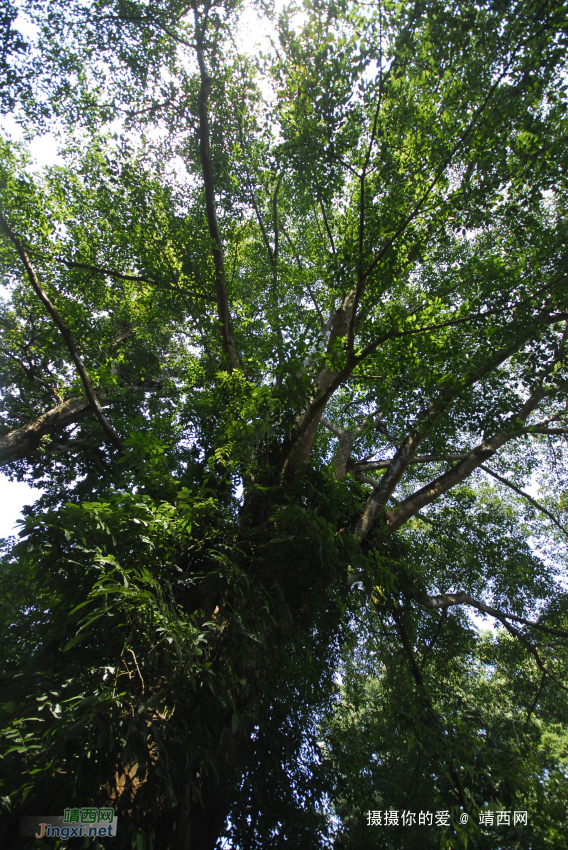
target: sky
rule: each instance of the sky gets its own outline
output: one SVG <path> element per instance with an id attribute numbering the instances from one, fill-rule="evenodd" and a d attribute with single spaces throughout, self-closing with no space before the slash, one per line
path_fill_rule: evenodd
<path id="1" fill-rule="evenodd" d="M 17 529 L 15 527 L 16 520 L 22 517 L 21 511 L 23 507 L 32 503 L 39 497 L 41 491 L 31 488 L 26 483 L 10 481 L 6 476 L 0 474 L 0 538 L 4 538 L 15 533 Z"/>

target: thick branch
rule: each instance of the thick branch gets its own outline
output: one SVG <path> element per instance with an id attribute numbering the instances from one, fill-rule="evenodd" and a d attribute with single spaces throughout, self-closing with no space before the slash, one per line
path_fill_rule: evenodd
<path id="1" fill-rule="evenodd" d="M 71 398 L 38 417 L 35 421 L 11 432 L 0 438 L 0 466 L 22 458 L 37 450 L 43 437 L 50 433 L 56 428 L 72 424 L 87 414 L 91 409 L 90 405 L 86 398 Z"/>
<path id="2" fill-rule="evenodd" d="M 42 414 L 35 420 L 0 437 L 0 467 L 17 460 L 27 457 L 39 448 L 42 438 L 51 434 L 58 429 L 74 424 L 92 412 L 92 407 L 86 397 L 73 397 L 62 402 L 55 407 Z M 143 394 L 148 391 L 148 387 L 135 387 L 130 389 L 138 394 Z M 114 402 L 109 399 L 102 398 L 98 400 L 104 408 Z"/>
<path id="3" fill-rule="evenodd" d="M 321 424 L 337 437 L 340 439 L 348 432 L 344 429 L 332 422 L 323 417 L 321 419 Z"/>
<path id="4" fill-rule="evenodd" d="M 343 429 L 326 419 L 322 417 L 321 423 L 339 438 L 339 443 L 336 452 L 334 460 L 335 473 L 338 480 L 342 480 L 347 473 L 347 466 L 353 447 L 354 443 L 361 435 L 369 422 L 370 417 L 366 417 L 363 421 L 351 431 Z"/>
<path id="5" fill-rule="evenodd" d="M 525 421 L 537 406 L 545 395 L 545 390 L 539 385 L 517 414 L 510 416 L 509 427 L 502 430 L 475 448 L 453 468 L 413 494 L 402 502 L 396 512 L 389 510 L 386 520 L 389 531 L 395 531 L 423 507 L 438 498 L 464 480 L 507 442 L 518 435 L 518 428 L 513 427 L 520 421 Z"/>
<path id="6" fill-rule="evenodd" d="M 55 307 L 44 292 L 40 285 L 34 270 L 21 242 L 12 230 L 2 213 L 0 211 L 0 226 L 16 249 L 21 259 L 32 287 L 46 310 L 53 320 L 65 342 L 70 353 L 84 388 L 87 399 L 109 442 L 122 452 L 124 448 L 120 438 L 106 417 L 92 387 L 89 376 L 76 347 L 70 331 Z"/>
<path id="7" fill-rule="evenodd" d="M 518 615 L 496 609 L 470 596 L 467 592 L 460 592 L 450 594 L 442 594 L 430 596 L 421 596 L 417 600 L 421 606 L 432 610 L 445 609 L 455 605 L 467 605 L 475 608 L 481 612 L 500 620 L 506 619 L 514 621 L 557 637 L 568 638 L 568 632 L 539 624 L 541 623 L 531 621 Z"/>
<path id="8" fill-rule="evenodd" d="M 430 432 L 440 417 L 448 408 L 454 399 L 466 388 L 476 383 L 503 362 L 523 344 L 524 340 L 520 340 L 512 346 L 499 351 L 480 368 L 454 387 L 443 388 L 436 400 L 430 404 L 426 410 L 422 411 L 419 417 L 420 426 L 408 435 L 389 464 L 380 483 L 369 497 L 356 531 L 357 535 L 362 542 L 367 538 L 374 524 L 384 509 L 389 499 L 415 455 L 420 445 Z M 416 512 L 420 509 L 421 505 L 416 508 Z M 486 458 L 482 457 L 480 463 Z"/>
<path id="9" fill-rule="evenodd" d="M 348 293 L 341 307 L 333 313 L 328 324 L 329 334 L 326 350 L 326 359 L 324 365 L 317 378 L 317 389 L 315 397 L 311 399 L 306 411 L 299 419 L 296 433 L 281 455 L 281 469 L 286 471 L 287 476 L 292 474 L 299 465 L 308 461 L 313 441 L 327 402 L 337 387 L 344 381 L 346 368 L 349 372 L 353 369 L 352 360 L 340 372 L 333 363 L 337 356 L 338 343 L 346 336 L 350 313 L 353 293 Z"/>
<path id="10" fill-rule="evenodd" d="M 356 367 L 377 350 L 382 343 L 390 340 L 437 330 L 475 320 L 482 320 L 502 310 L 503 306 L 498 308 L 421 328 L 402 331 L 393 328 L 370 343 L 357 355 L 349 351 L 344 365 L 341 370 L 325 368 L 318 378 L 317 385 L 318 391 L 310 401 L 307 409 L 298 422 L 297 430 L 283 450 L 280 459 L 280 469 L 286 468 L 292 455 L 297 452 L 303 461 L 307 460 L 313 439 L 327 402 L 338 388 L 349 378 Z M 335 314 L 332 324 L 332 332 L 335 340 L 346 337 L 347 327 L 342 327 L 352 314 L 355 289 L 346 296 L 342 306 Z M 496 357 L 487 370 L 482 369 L 470 382 L 465 382 L 453 393 L 452 397 L 501 363 L 522 346 L 527 339 L 528 333 L 509 348 L 496 353 Z M 543 310 L 533 318 L 534 323 L 549 325 L 568 318 L 568 314 L 558 313 Z M 526 300 L 515 305 L 517 309 L 526 305 Z M 364 538 L 368 530 L 363 532 Z"/>
<path id="11" fill-rule="evenodd" d="M 239 361 L 234 344 L 230 323 L 230 316 L 221 237 L 216 213 L 215 192 L 210 149 L 210 130 L 208 110 L 208 100 L 212 82 L 206 67 L 201 39 L 199 38 L 196 49 L 201 79 L 198 101 L 199 119 L 199 144 L 205 195 L 206 213 L 209 232 L 213 244 L 212 248 L 215 270 L 215 281 L 217 301 L 217 309 L 223 350 L 230 372 L 239 368 Z"/>

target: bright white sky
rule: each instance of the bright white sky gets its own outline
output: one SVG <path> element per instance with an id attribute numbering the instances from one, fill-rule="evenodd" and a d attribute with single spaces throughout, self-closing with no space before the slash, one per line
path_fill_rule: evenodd
<path id="1" fill-rule="evenodd" d="M 17 519 L 21 518 L 21 513 L 23 506 L 33 503 L 40 496 L 40 491 L 36 490 L 21 482 L 13 482 L 8 480 L 5 476 L 0 474 L 0 539 L 15 533 L 15 523 Z"/>

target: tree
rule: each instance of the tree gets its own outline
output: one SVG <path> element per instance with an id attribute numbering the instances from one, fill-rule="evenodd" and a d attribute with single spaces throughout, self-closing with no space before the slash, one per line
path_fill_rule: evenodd
<path id="1" fill-rule="evenodd" d="M 3 142 L 0 217 L 2 259 L 9 297 L 1 306 L 4 417 L 0 456 L 10 474 L 35 481 L 46 490 L 4 557 L 2 612 L 5 634 L 3 795 L 13 815 L 60 809 L 71 803 L 112 803 L 126 825 L 119 840 L 162 850 L 213 847 L 230 817 L 237 843 L 325 842 L 324 813 L 299 804 L 310 797 L 301 769 L 316 718 L 333 700 L 332 674 L 363 596 L 395 630 L 412 670 L 417 611 L 426 627 L 440 610 L 439 630 L 464 629 L 458 606 L 471 606 L 496 618 L 542 673 L 542 694 L 559 677 L 538 636 L 568 634 L 563 593 L 553 582 L 566 536 L 563 443 L 566 433 L 566 12 L 559 2 L 361 4 L 312 2 L 279 11 L 258 7 L 271 27 L 265 55 L 242 55 L 234 41 L 240 15 L 253 12 L 237 2 L 22 1 L 6 14 L 3 64 L 13 85 L 3 105 L 32 133 L 51 128 L 61 137 L 63 164 L 34 173 L 24 144 Z M 455 763 L 449 772 L 457 804 L 473 817 L 482 803 Z M 268 803 L 261 786 L 267 775 L 288 809 Z M 16 11 L 34 25 L 26 51 Z M 312 774 L 322 795 L 329 781 L 312 758 Z M 543 496 L 525 493 L 533 473 L 541 476 Z M 504 488 L 527 508 L 508 511 Z M 423 692 L 417 704 L 428 718 L 434 710 Z M 547 549 L 538 556 L 526 542 L 539 538 Z M 475 682 L 461 666 L 452 681 Z M 488 478 L 501 496 L 487 501 Z M 438 529 L 430 547 L 424 527 Z"/>
<path id="2" fill-rule="evenodd" d="M 341 823 L 333 846 L 367 848 L 479 847 L 486 850 L 539 847 L 562 848 L 566 843 L 567 808 L 566 671 L 565 641 L 557 635 L 543 635 L 538 647 L 538 664 L 519 636 L 502 625 L 496 632 L 473 630 L 463 616 L 450 616 L 450 607 L 428 613 L 407 605 L 389 609 L 389 600 L 378 600 L 358 617 L 353 649 L 345 653 L 339 699 L 323 724 L 320 743 L 324 756 L 322 769 L 329 774 L 330 795 Z M 507 537 L 501 532 L 511 522 L 493 493 L 484 493 L 491 511 L 467 511 L 477 527 L 493 523 L 493 533 L 477 532 L 480 556 L 502 562 Z M 458 532 L 461 499 L 470 494 L 461 493 L 446 512 L 444 525 L 426 527 L 420 541 L 425 569 L 431 568 L 433 559 L 453 554 L 442 538 L 451 529 Z M 516 552 L 527 573 L 539 581 L 538 566 L 521 546 Z M 461 816 L 468 813 L 463 797 L 474 799 L 487 825 L 471 814 L 464 824 Z M 453 547 L 461 568 L 471 562 L 472 546 Z M 398 811 L 398 823 L 386 825 L 385 812 Z M 527 824 L 515 824 L 514 812 L 527 812 Z M 366 812 L 379 813 L 370 829 Z"/>

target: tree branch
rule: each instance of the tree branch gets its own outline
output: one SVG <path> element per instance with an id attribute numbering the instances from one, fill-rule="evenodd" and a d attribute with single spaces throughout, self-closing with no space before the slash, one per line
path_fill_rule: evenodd
<path id="1" fill-rule="evenodd" d="M 319 202 L 322 213 L 324 223 L 328 237 L 329 238 L 332 251 L 333 254 L 336 254 L 336 250 L 335 245 L 332 234 L 325 211 L 325 209 L 322 201 L 320 197 Z"/>
<path id="2" fill-rule="evenodd" d="M 558 519 L 547 509 L 526 492 L 494 471 L 484 465 L 480 465 L 479 469 L 481 469 L 522 496 L 540 511 L 546 515 L 563 533 L 568 535 L 568 529 L 560 523 Z"/>
<path id="3" fill-rule="evenodd" d="M 249 185 L 249 189 L 252 205 L 255 212 L 260 229 L 262 234 L 263 240 L 269 256 L 270 264 L 274 267 L 275 261 L 274 253 L 271 246 L 268 237 L 252 188 L 247 169 L 247 181 Z"/>
<path id="4" fill-rule="evenodd" d="M 483 103 L 478 107 L 468 125 L 462 133 L 442 163 L 435 172 L 428 186 L 412 210 L 403 220 L 393 235 L 386 242 L 381 249 L 375 256 L 368 268 L 364 271 L 360 268 L 353 306 L 353 310 L 349 329 L 350 339 L 354 338 L 354 329 L 359 303 L 364 291 L 367 280 L 386 254 L 404 233 L 409 225 L 419 214 L 436 186 L 451 163 L 454 157 L 478 123 L 498 86 L 508 70 L 508 65 L 491 87 Z M 361 231 L 359 250 L 361 256 Z"/>
<path id="5" fill-rule="evenodd" d="M 506 619 L 521 623 L 531 628 L 539 630 L 557 637 L 568 638 L 568 632 L 550 627 L 545 626 L 537 622 L 534 622 L 518 615 L 496 609 L 472 597 L 466 592 L 459 591 L 451 594 L 441 594 L 429 596 L 426 595 L 417 597 L 416 601 L 425 608 L 433 610 L 448 608 L 455 605 L 467 605 L 475 608 L 481 612 L 500 620 Z"/>
<path id="6" fill-rule="evenodd" d="M 448 608 L 444 607 L 438 621 L 436 631 L 432 639 L 428 645 L 424 653 L 423 653 L 421 666 L 423 667 L 429 654 L 432 650 L 440 635 L 444 624 L 447 619 L 448 613 Z"/>
<path id="7" fill-rule="evenodd" d="M 92 407 L 86 397 L 74 397 L 61 402 L 55 407 L 42 414 L 32 422 L 14 430 L 0 437 L 0 467 L 26 457 L 34 452 L 39 448 L 42 438 L 61 428 L 74 424 L 92 412 Z M 144 394 L 148 391 L 149 387 L 133 387 L 129 389 L 137 394 Z M 117 402 L 114 400 L 102 398 L 98 400 L 103 408 Z"/>
<path id="8" fill-rule="evenodd" d="M 407 436 L 391 461 L 379 485 L 369 497 L 355 533 L 361 541 L 365 540 L 412 460 L 418 448 L 456 396 L 466 388 L 476 383 L 503 362 L 523 344 L 524 339 L 517 341 L 514 345 L 499 351 L 481 367 L 456 386 L 444 388 L 440 393 L 437 400 L 431 403 L 419 416 L 420 426 Z M 416 508 L 416 512 L 429 500 L 425 500 Z M 438 497 L 434 494 L 430 500 Z"/>
<path id="9" fill-rule="evenodd" d="M 532 714 L 536 708 L 546 680 L 547 673 L 543 671 L 541 678 L 540 683 L 534 698 L 529 708 L 525 722 L 523 726 L 522 735 L 526 733 Z"/>
<path id="10" fill-rule="evenodd" d="M 1 211 L 0 213 L 0 226 L 16 249 L 23 264 L 32 287 L 46 310 L 53 320 L 65 342 L 70 353 L 84 388 L 87 399 L 109 442 L 121 452 L 125 450 L 120 438 L 104 414 L 96 395 L 92 387 L 89 376 L 75 345 L 70 331 L 55 307 L 44 292 L 40 285 L 34 270 L 22 244 L 9 225 Z"/>
<path id="11" fill-rule="evenodd" d="M 431 455 L 416 456 L 410 460 L 409 465 L 420 464 L 439 463 L 439 462 L 460 460 L 468 455 L 465 453 L 459 453 L 461 454 Z M 356 461 L 354 465 L 355 469 L 363 471 L 368 471 L 384 469 L 388 468 L 392 460 L 386 459 L 385 460 L 369 461 Z"/>
<path id="12" fill-rule="evenodd" d="M 568 687 L 558 680 L 558 678 L 546 668 L 539 655 L 537 647 L 532 643 L 517 629 L 512 626 L 505 618 L 499 617 L 498 618 L 509 633 L 520 641 L 534 658 L 537 665 L 541 672 L 550 676 L 563 690 L 568 691 Z"/>
<path id="13" fill-rule="evenodd" d="M 202 33 L 200 32 L 195 8 L 197 42 L 196 49 L 201 81 L 198 99 L 199 123 L 199 146 L 205 195 L 206 214 L 209 232 L 213 244 L 212 248 L 215 270 L 215 281 L 217 300 L 217 309 L 223 350 L 230 373 L 239 368 L 239 360 L 234 344 L 230 323 L 230 316 L 221 237 L 216 213 L 215 190 L 210 151 L 210 130 L 208 110 L 208 100 L 212 82 L 206 67 L 203 51 Z"/>
<path id="14" fill-rule="evenodd" d="M 51 259 L 70 268 L 82 269 L 121 280 L 145 283 L 156 286 L 166 285 L 170 289 L 174 291 L 180 291 L 179 287 L 142 276 L 118 272 L 107 267 L 78 262 L 64 259 L 63 257 L 56 256 Z M 208 295 L 191 291 L 186 294 L 196 298 L 214 302 L 214 298 Z"/>
<path id="15" fill-rule="evenodd" d="M 276 334 L 278 353 L 281 364 L 284 364 L 284 342 L 281 324 L 279 289 L 278 281 L 279 241 L 278 212 L 278 196 L 281 184 L 282 176 L 278 175 L 272 198 L 272 212 L 274 243 L 271 283 L 273 303 L 273 323 L 276 329 Z"/>
<path id="16" fill-rule="evenodd" d="M 549 428 L 538 426 L 529 426 L 521 431 L 520 433 L 530 435 L 530 434 L 557 435 L 568 435 L 568 428 Z"/>
<path id="17" fill-rule="evenodd" d="M 399 238 L 403 235 L 410 223 L 418 217 L 434 189 L 452 162 L 456 153 L 462 148 L 468 138 L 475 129 L 481 127 L 487 120 L 487 109 L 500 84 L 507 76 L 514 57 L 523 47 L 528 39 L 520 38 L 512 48 L 509 59 L 505 62 L 499 75 L 495 80 L 481 104 L 475 109 L 469 122 L 457 136 L 456 140 L 450 151 L 436 170 L 428 186 L 411 211 L 403 220 L 393 234 L 376 254 L 366 271 L 359 274 L 353 306 L 349 331 L 350 342 L 354 337 L 354 328 L 359 306 L 367 281 L 374 270 Z"/>
<path id="18" fill-rule="evenodd" d="M 355 442 L 361 435 L 368 424 L 371 417 L 367 417 L 357 426 L 351 430 L 343 429 L 326 419 L 322 418 L 321 423 L 339 438 L 339 442 L 334 460 L 335 473 L 338 480 L 342 480 L 347 473 L 347 465 Z"/>
<path id="19" fill-rule="evenodd" d="M 104 266 L 79 262 L 74 260 L 68 260 L 63 257 L 56 255 L 50 257 L 38 251 L 28 248 L 28 253 L 33 256 L 55 261 L 70 268 L 74 268 L 81 269 L 123 280 L 146 283 L 154 285 L 158 285 L 156 281 L 145 276 L 123 273 L 117 271 Z"/>
<path id="20" fill-rule="evenodd" d="M 422 673 L 415 657 L 414 652 L 404 628 L 401 616 L 402 612 L 393 606 L 392 613 L 403 647 L 409 661 L 411 669 L 417 688 L 423 699 L 427 712 L 430 717 L 437 732 L 437 737 L 440 742 L 441 747 L 445 752 L 448 764 L 448 768 L 465 810 L 470 811 L 471 807 L 452 752 L 450 748 L 450 742 L 444 732 L 443 726 L 436 712 L 432 701 L 427 691 Z"/>
<path id="21" fill-rule="evenodd" d="M 58 427 L 62 427 L 71 424 L 86 415 L 91 409 L 89 402 L 84 398 L 72 398 L 65 401 L 38 417 L 34 422 L 12 431 L 0 438 L 0 466 L 4 465 L 27 456 L 38 448 L 42 438 Z"/>
<path id="22" fill-rule="evenodd" d="M 421 328 L 406 331 L 390 330 L 370 343 L 357 355 L 348 351 L 345 364 L 341 370 L 325 367 L 318 377 L 317 386 L 318 391 L 310 401 L 307 409 L 299 419 L 297 429 L 281 453 L 280 469 L 286 468 L 291 457 L 296 451 L 299 444 L 303 444 L 300 453 L 303 463 L 309 456 L 309 450 L 323 411 L 328 401 L 337 389 L 348 379 L 355 368 L 368 357 L 377 350 L 380 344 L 389 340 L 432 331 L 478 319 L 483 319 L 505 309 L 501 307 L 480 313 Z M 345 297 L 342 307 L 335 314 L 335 320 L 332 324 L 332 333 L 328 347 L 328 355 L 332 350 L 332 339 L 345 338 L 349 319 L 352 314 L 354 289 Z M 560 313 L 552 313 L 548 310 L 543 310 L 533 318 L 535 324 L 553 324 L 567 318 L 568 314 Z M 520 348 L 527 338 L 528 334 L 519 339 L 510 348 L 501 350 L 508 353 L 490 367 L 488 372 Z M 466 382 L 452 394 L 452 398 L 470 383 Z M 516 304 L 515 309 L 528 304 L 528 299 Z M 471 382 L 477 381 L 486 371 L 482 370 Z M 425 410 L 421 418 L 430 414 Z M 363 538 L 368 532 L 363 529 Z"/>
<path id="23" fill-rule="evenodd" d="M 289 244 L 294 256 L 294 258 L 300 270 L 305 271 L 297 252 L 296 248 L 283 223 L 281 223 L 281 228 L 285 238 Z M 320 308 L 310 286 L 306 280 L 306 287 L 319 318 L 321 330 L 324 331 L 325 327 L 325 322 Z"/>
<path id="24" fill-rule="evenodd" d="M 429 609 L 445 608 L 458 604 L 467 604 L 499 620 L 508 632 L 522 643 L 527 650 L 533 657 L 542 674 L 550 677 L 564 690 L 568 691 L 567 687 L 549 670 L 545 666 L 538 652 L 538 648 L 510 623 L 511 619 L 550 634 L 564 638 L 568 638 L 568 632 L 554 629 L 529 621 L 524 618 L 492 608 L 474 599 L 466 593 L 461 592 L 454 594 L 443 594 L 435 596 L 424 596 L 417 599 L 420 604 Z"/>
<path id="25" fill-rule="evenodd" d="M 455 467 L 416 492 L 402 502 L 396 512 L 390 511 L 386 517 L 387 528 L 392 532 L 399 528 L 419 510 L 442 495 L 465 479 L 477 468 L 507 442 L 518 435 L 518 430 L 512 427 L 520 421 L 524 421 L 537 406 L 545 395 L 545 391 L 540 384 L 521 408 L 519 412 L 511 416 L 509 420 L 509 428 L 504 429 L 482 443 L 464 457 Z"/>

